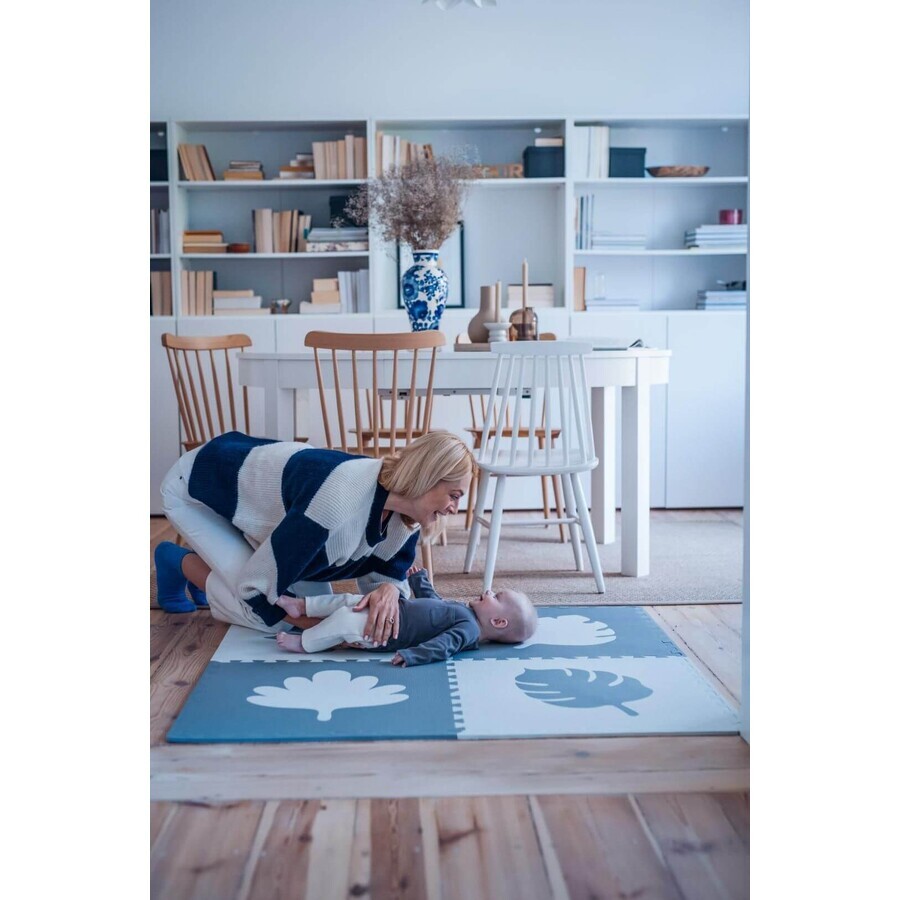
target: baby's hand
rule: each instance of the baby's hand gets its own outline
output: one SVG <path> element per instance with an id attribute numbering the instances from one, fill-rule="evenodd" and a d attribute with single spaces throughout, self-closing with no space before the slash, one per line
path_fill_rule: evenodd
<path id="1" fill-rule="evenodd" d="M 422 571 L 422 567 L 416 566 L 418 565 L 413 565 L 408 569 L 406 574 L 407 578 L 421 571 Z"/>
<path id="2" fill-rule="evenodd" d="M 401 654 L 399 653 L 395 653 L 391 660 L 391 664 L 395 666 L 406 667 L 406 663 Z"/>

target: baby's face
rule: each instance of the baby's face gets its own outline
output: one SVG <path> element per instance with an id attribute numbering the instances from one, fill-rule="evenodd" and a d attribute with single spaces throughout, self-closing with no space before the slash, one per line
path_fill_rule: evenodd
<path id="1" fill-rule="evenodd" d="M 470 603 L 471 608 L 475 611 L 480 621 L 484 622 L 497 617 L 509 617 L 516 609 L 516 598 L 520 596 L 517 592 L 506 589 L 502 589 L 495 593 L 492 589 L 488 589 Z"/>

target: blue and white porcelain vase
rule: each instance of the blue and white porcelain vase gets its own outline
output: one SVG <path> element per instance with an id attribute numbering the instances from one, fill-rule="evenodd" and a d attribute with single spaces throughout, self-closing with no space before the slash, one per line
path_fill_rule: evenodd
<path id="1" fill-rule="evenodd" d="M 421 250 L 412 252 L 414 264 L 403 273 L 401 284 L 403 301 L 410 319 L 412 331 L 437 330 L 440 325 L 440 321 L 448 295 L 449 283 L 446 273 L 437 266 L 438 250 Z"/>

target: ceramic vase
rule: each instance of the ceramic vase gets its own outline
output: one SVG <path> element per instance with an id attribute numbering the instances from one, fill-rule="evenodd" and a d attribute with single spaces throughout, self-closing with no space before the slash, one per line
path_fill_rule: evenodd
<path id="1" fill-rule="evenodd" d="M 489 337 L 486 323 L 496 321 L 494 285 L 481 286 L 480 299 L 480 309 L 470 321 L 467 327 L 468 337 L 473 344 L 486 343 Z"/>
<path id="2" fill-rule="evenodd" d="M 412 266 L 404 272 L 401 281 L 402 297 L 409 316 L 412 331 L 437 330 L 446 302 L 449 287 L 447 274 L 437 266 L 438 250 L 419 250 L 412 253 L 414 262 Z"/>

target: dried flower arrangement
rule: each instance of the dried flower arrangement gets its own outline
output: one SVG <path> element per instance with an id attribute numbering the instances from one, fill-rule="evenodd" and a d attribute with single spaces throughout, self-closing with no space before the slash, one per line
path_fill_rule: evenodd
<path id="1" fill-rule="evenodd" d="M 382 240 L 407 244 L 414 250 L 437 249 L 446 241 L 457 227 L 469 181 L 473 176 L 472 166 L 451 157 L 438 156 L 427 160 L 414 160 L 401 167 L 391 168 L 380 177 L 368 180 L 349 200 L 344 213 L 358 225 L 369 221 Z"/>

